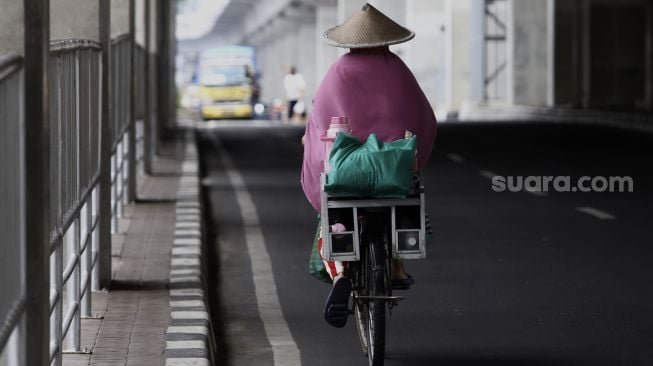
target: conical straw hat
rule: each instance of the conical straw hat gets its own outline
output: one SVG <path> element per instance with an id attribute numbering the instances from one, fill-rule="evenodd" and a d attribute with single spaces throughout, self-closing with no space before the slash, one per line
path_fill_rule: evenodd
<path id="1" fill-rule="evenodd" d="M 332 46 L 347 48 L 368 48 L 384 46 L 406 42 L 414 37 L 415 33 L 398 24 L 371 5 L 365 4 L 363 8 L 343 23 L 328 30 L 324 34 L 325 41 Z"/>

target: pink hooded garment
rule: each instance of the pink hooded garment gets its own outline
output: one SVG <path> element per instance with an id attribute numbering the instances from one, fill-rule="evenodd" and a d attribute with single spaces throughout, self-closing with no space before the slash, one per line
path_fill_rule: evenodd
<path id="1" fill-rule="evenodd" d="M 410 131 L 417 137 L 418 162 L 420 170 L 424 167 L 431 153 L 436 134 L 436 121 L 433 110 L 413 75 L 403 61 L 386 47 L 379 48 L 355 49 L 339 58 L 330 68 L 315 95 L 312 112 L 306 129 L 304 143 L 304 157 L 301 178 L 304 193 L 314 208 L 319 212 L 321 204 L 320 195 L 320 173 L 322 172 L 324 156 L 324 142 L 319 138 L 329 127 L 331 116 L 347 116 L 354 136 L 364 142 L 371 133 L 376 133 L 379 139 L 386 142 L 404 138 L 406 129 Z"/>

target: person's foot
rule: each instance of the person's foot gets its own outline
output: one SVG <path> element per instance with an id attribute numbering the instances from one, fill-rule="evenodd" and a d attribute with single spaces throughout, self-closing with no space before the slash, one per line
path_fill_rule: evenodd
<path id="1" fill-rule="evenodd" d="M 324 315 L 326 321 L 331 325 L 338 328 L 341 328 L 345 326 L 349 312 L 348 304 L 352 286 L 350 279 L 346 277 L 341 273 L 334 278 L 334 284 L 325 304 Z"/>

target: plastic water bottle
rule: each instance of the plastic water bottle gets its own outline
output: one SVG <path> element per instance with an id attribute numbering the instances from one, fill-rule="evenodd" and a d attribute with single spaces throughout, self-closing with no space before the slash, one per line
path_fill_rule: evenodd
<path id="1" fill-rule="evenodd" d="M 331 122 L 329 128 L 321 138 L 321 140 L 325 142 L 324 168 L 325 173 L 329 172 L 331 167 L 328 161 L 334 143 L 338 133 L 343 132 L 352 133 L 348 121 L 348 117 L 332 117 Z"/>

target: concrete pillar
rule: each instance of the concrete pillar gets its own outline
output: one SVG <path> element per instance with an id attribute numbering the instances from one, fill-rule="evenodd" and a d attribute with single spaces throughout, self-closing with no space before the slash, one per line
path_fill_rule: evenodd
<path id="1" fill-rule="evenodd" d="M 451 46 L 450 41 L 451 26 L 448 0 L 409 0 L 407 4 L 405 26 L 414 31 L 416 35 L 414 39 L 404 44 L 404 58 L 407 64 L 411 69 L 433 108 L 445 115 L 450 106 L 450 95 L 449 91 Z"/>
<path id="2" fill-rule="evenodd" d="M 553 65 L 551 65 L 553 51 L 551 46 L 549 28 L 549 20 L 551 15 L 549 11 L 549 1 L 533 0 L 510 1 L 512 9 L 512 16 L 508 19 L 511 22 L 508 41 L 512 49 L 509 59 L 509 66 L 512 72 L 512 86 L 509 91 L 509 100 L 518 105 L 545 106 L 549 104 L 551 97 L 549 89 L 553 87 L 552 83 Z"/>
<path id="3" fill-rule="evenodd" d="M 316 80 L 316 45 L 315 41 L 316 25 L 314 21 L 310 21 L 299 25 L 296 49 L 301 50 L 298 54 L 297 64 L 299 71 L 304 77 L 306 81 L 306 89 L 305 104 L 307 108 L 307 112 L 310 112 L 311 103 L 317 85 Z"/>
<path id="4" fill-rule="evenodd" d="M 25 110 L 24 119 L 25 127 L 24 156 L 26 169 L 25 180 L 25 217 L 29 218 L 29 229 L 25 233 L 25 265 L 27 270 L 25 274 L 25 327 L 26 343 L 30 348 L 25 350 L 25 365 L 50 365 L 49 340 L 50 331 L 49 280 L 49 263 L 50 215 L 49 182 L 50 166 L 49 162 L 50 146 L 48 85 L 49 17 L 49 0 L 26 0 L 17 2 L 10 0 L 2 3 L 2 17 L 10 15 L 18 6 L 23 13 L 14 13 L 14 22 L 2 23 L 2 34 L 7 35 L 4 31 L 14 31 L 14 52 L 25 53 L 24 75 Z M 21 42 L 17 34 L 24 34 L 24 46 L 20 46 Z M 24 33 L 15 26 L 18 22 L 24 26 Z"/>
<path id="5" fill-rule="evenodd" d="M 485 93 L 485 59 L 486 55 L 485 48 L 485 0 L 472 0 L 470 8 L 470 100 L 471 103 L 476 105 L 484 103 Z"/>
<path id="6" fill-rule="evenodd" d="M 112 245 L 111 224 L 112 217 L 111 198 L 112 183 L 111 178 L 111 168 L 112 128 L 113 109 L 112 90 L 112 79 L 111 75 L 112 65 L 110 38 L 111 13 L 109 0 L 94 1 L 97 11 L 94 21 L 98 31 L 98 39 L 102 45 L 101 90 L 102 99 L 101 114 L 100 183 L 99 198 L 100 206 L 99 231 L 99 258 L 98 262 L 99 284 L 101 288 L 109 288 L 111 283 L 111 249 Z"/>
<path id="7" fill-rule="evenodd" d="M 145 30 L 146 26 L 145 19 L 145 2 L 147 1 L 141 0 L 134 0 L 135 4 L 135 25 L 134 23 L 135 31 L 135 38 L 136 44 L 144 48 L 145 46 L 145 40 L 146 34 Z"/>
<path id="8" fill-rule="evenodd" d="M 318 6 L 316 10 L 315 41 L 315 74 L 316 86 L 320 84 L 324 76 L 333 62 L 338 58 L 338 51 L 336 47 L 331 46 L 324 42 L 323 35 L 326 30 L 338 24 L 338 8 L 335 6 Z"/>
<path id="9" fill-rule="evenodd" d="M 450 108 L 456 110 L 460 109 L 470 98 L 470 49 L 469 45 L 470 33 L 470 16 L 471 0 L 450 0 L 451 27 L 452 29 L 450 36 L 451 50 L 451 69 L 450 75 L 451 79 L 447 81 L 450 95 L 447 99 Z"/>
<path id="10" fill-rule="evenodd" d="M 135 6 L 136 0 L 128 0 L 128 27 L 131 41 L 130 68 L 130 105 L 129 118 L 128 141 L 128 174 L 129 178 L 128 183 L 128 201 L 134 203 L 137 199 L 137 160 L 136 127 L 136 102 L 139 98 L 138 93 L 138 83 L 136 75 L 136 68 L 137 62 L 135 36 Z"/>
<path id="11" fill-rule="evenodd" d="M 73 39 L 86 39 L 100 42 L 100 28 L 98 24 L 100 3 L 100 0 L 89 0 L 81 2 L 77 0 L 57 0 L 50 4 L 50 40 Z"/>
<path id="12" fill-rule="evenodd" d="M 121 35 L 129 33 L 129 23 L 130 17 L 129 13 L 130 9 L 130 0 L 111 0 L 110 5 L 111 3 L 111 21 L 110 34 L 112 39 L 114 39 Z"/>
<path id="13" fill-rule="evenodd" d="M 13 53 L 24 55 L 24 40 L 23 3 L 12 0 L 0 0 L 0 9 L 3 9 L 0 13 L 0 54 Z"/>

